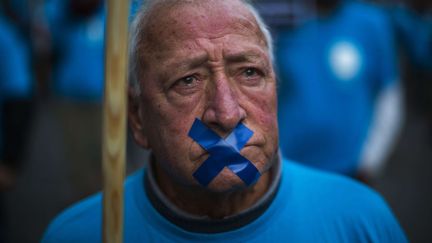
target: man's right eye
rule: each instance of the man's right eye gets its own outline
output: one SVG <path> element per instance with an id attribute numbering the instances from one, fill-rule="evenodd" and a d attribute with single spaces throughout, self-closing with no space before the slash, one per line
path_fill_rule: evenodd
<path id="1" fill-rule="evenodd" d="M 179 82 L 180 85 L 183 85 L 189 87 L 195 85 L 197 80 L 194 76 L 189 76 L 182 78 L 176 82 Z"/>
<path id="2" fill-rule="evenodd" d="M 194 93 L 198 88 L 201 83 L 201 80 L 199 79 L 194 75 L 189 75 L 191 76 L 182 77 L 184 78 L 179 79 L 174 83 L 173 88 L 176 92 L 182 95 L 188 95 Z"/>

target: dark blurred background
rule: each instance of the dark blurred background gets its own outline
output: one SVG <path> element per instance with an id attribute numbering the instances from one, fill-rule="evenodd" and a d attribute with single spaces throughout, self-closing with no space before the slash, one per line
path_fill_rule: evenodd
<path id="1" fill-rule="evenodd" d="M 412 242 L 432 242 L 432 4 L 430 0 L 393 1 L 315 0 L 257 0 L 253 2 L 270 27 L 275 42 L 275 61 L 279 78 L 279 108 L 282 151 L 285 156 L 322 169 L 344 174 L 369 185 L 379 191 L 389 203 Z M 101 111 L 103 95 L 104 35 L 105 8 L 103 0 L 0 0 L 0 242 L 38 242 L 50 221 L 67 206 L 101 189 Z M 146 163 L 148 153 L 138 148 L 128 137 L 128 174 Z M 132 14 L 136 11 L 139 1 L 133 1 Z M 377 125 L 381 112 L 387 119 Z M 340 167 L 325 160 L 340 160 Z M 387 100 L 387 105 L 380 105 L 380 99 Z"/>

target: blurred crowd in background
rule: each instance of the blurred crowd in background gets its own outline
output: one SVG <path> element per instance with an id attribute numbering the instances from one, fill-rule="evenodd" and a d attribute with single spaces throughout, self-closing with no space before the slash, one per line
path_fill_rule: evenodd
<path id="1" fill-rule="evenodd" d="M 394 209 L 412 242 L 432 242 L 432 236 L 432 163 L 432 2 L 428 0 L 394 0 L 372 1 L 346 0 L 257 0 L 253 2 L 269 26 L 274 38 L 274 61 L 278 77 L 280 146 L 282 154 L 287 158 L 316 168 L 343 174 L 368 184 L 382 193 Z M 0 0 L 0 242 L 37 242 L 51 219 L 60 211 L 72 203 L 101 189 L 101 113 L 104 84 L 104 35 L 105 9 L 104 0 Z M 128 150 L 128 172 L 132 171 L 147 161 L 147 152 L 139 150 L 129 139 Z M 131 16 L 135 12 L 140 1 L 132 1 Z"/>

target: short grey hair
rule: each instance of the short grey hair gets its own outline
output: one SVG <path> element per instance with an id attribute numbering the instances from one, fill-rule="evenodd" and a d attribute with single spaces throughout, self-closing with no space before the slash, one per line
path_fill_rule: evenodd
<path id="1" fill-rule="evenodd" d="M 130 30 L 129 53 L 129 73 L 128 75 L 129 85 L 132 90 L 134 96 L 138 96 L 141 94 L 141 90 L 139 80 L 139 71 L 140 65 L 139 44 L 143 39 L 143 28 L 148 20 L 152 7 L 156 4 L 168 4 L 183 0 L 145 0 L 139 8 L 137 13 L 134 17 L 131 26 Z M 273 47 L 273 40 L 268 27 L 263 20 L 254 6 L 247 0 L 240 0 L 247 8 L 256 20 L 258 27 L 264 36 L 267 46 L 269 56 L 272 64 L 274 60 Z"/>

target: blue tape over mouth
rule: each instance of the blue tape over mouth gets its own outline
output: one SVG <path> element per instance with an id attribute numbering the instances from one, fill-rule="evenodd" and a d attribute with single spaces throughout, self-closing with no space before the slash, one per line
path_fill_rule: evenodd
<path id="1" fill-rule="evenodd" d="M 193 176 L 201 185 L 206 187 L 226 166 L 241 179 L 247 186 L 253 183 L 260 177 L 260 173 L 256 167 L 247 159 L 240 154 L 241 149 L 245 146 L 247 142 L 252 136 L 253 132 L 243 124 L 239 123 L 229 136 L 226 139 L 222 138 L 198 119 L 195 120 L 188 135 L 210 154 L 209 158 L 194 172 Z"/>

